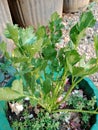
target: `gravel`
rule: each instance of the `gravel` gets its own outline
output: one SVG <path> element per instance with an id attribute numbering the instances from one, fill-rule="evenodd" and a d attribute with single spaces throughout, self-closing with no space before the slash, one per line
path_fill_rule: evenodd
<path id="1" fill-rule="evenodd" d="M 90 58 L 95 56 L 94 47 L 94 43 L 93 38 L 94 34 L 97 34 L 98 32 L 98 3 L 95 3 L 93 7 L 92 8 L 93 13 L 97 21 L 94 27 L 92 28 L 88 28 L 86 34 L 87 34 L 85 38 L 81 40 L 81 43 L 78 49 L 78 50 L 81 55 L 86 54 L 86 60 L 90 59 Z M 63 22 L 65 26 L 65 30 L 64 28 L 63 33 L 64 44 L 67 44 L 69 40 L 69 31 L 72 26 L 78 21 L 80 16 L 82 12 L 82 10 L 79 10 L 79 11 L 75 13 L 71 13 L 63 14 Z M 91 80 L 93 80 L 94 84 L 98 87 L 98 73 L 96 73 L 90 76 Z"/>

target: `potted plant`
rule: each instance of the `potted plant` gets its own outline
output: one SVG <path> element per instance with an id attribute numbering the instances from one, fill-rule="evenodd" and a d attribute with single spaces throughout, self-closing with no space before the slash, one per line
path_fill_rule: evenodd
<path id="1" fill-rule="evenodd" d="M 60 16 L 62 16 L 63 0 L 49 0 L 51 1 L 47 0 L 28 0 L 30 1 L 26 0 L 25 1 L 23 0 L 8 0 L 9 5 L 14 21 L 21 26 L 27 27 L 26 26 L 32 25 L 36 28 L 40 25 L 47 25 L 51 15 L 53 12 L 57 11 Z"/>
<path id="2" fill-rule="evenodd" d="M 12 63 L 12 64 L 16 69 L 16 73 L 15 75 L 16 79 L 12 84 L 12 86 L 8 87 L 0 88 L 0 100 L 10 101 L 9 105 L 12 111 L 16 113 L 15 116 L 19 114 L 19 112 L 23 110 L 23 107 L 17 103 L 19 101 L 25 98 L 26 102 L 29 99 L 30 104 L 28 110 L 33 111 L 32 120 L 28 120 L 31 116 L 28 117 L 25 111 L 24 115 L 25 117 L 21 119 L 18 123 L 15 120 L 14 125 L 16 129 L 19 125 L 19 130 L 23 130 L 25 128 L 36 129 L 40 130 L 41 129 L 61 129 L 62 125 L 64 125 L 64 121 L 69 122 L 70 115 L 66 114 L 70 113 L 72 118 L 73 113 L 79 113 L 76 117 L 81 115 L 83 120 L 80 120 L 82 127 L 84 126 L 83 121 L 84 119 L 84 123 L 87 124 L 85 129 L 89 127 L 89 129 L 94 130 L 98 129 L 98 115 L 94 118 L 95 120 L 93 127 L 87 123 L 89 116 L 93 115 L 98 114 L 98 89 L 94 85 L 88 78 L 84 79 L 84 77 L 94 73 L 98 70 L 98 36 L 95 36 L 94 41 L 95 41 L 94 46 L 95 44 L 96 57 L 90 59 L 87 63 L 83 64 L 83 57 L 78 53 L 77 48 L 79 44 L 79 41 L 83 38 L 86 31 L 87 27 L 93 27 L 96 21 L 91 11 L 83 12 L 79 22 L 74 25 L 70 31 L 70 39 L 69 44 L 62 48 L 60 41 L 61 41 L 62 37 L 62 29 L 63 27 L 62 20 L 56 12 L 51 16 L 51 20 L 49 23 L 48 29 L 43 26 L 39 27 L 34 33 L 34 28 L 30 27 L 25 29 L 20 28 L 16 25 L 12 25 L 8 24 L 5 34 L 6 36 L 14 41 L 16 48 L 13 50 L 12 55 L 9 55 L 3 47 L 3 53 Z M 71 129 L 75 129 L 78 127 L 76 122 L 75 122 L 71 121 L 66 127 L 71 126 Z M 10 102 L 14 100 L 14 101 L 18 101 L 16 102 Z M 22 127 L 22 120 L 24 125 Z"/>
<path id="3" fill-rule="evenodd" d="M 65 12 L 77 12 L 79 9 L 84 7 L 88 5 L 89 1 L 90 0 L 64 0 L 64 5 L 63 3 L 64 11 Z"/>

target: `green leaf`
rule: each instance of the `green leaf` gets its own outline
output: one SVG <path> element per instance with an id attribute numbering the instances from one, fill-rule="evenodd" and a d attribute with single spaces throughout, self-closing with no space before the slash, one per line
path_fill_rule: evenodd
<path id="1" fill-rule="evenodd" d="M 57 52 L 54 47 L 50 44 L 51 45 L 46 46 L 48 47 L 43 48 L 43 54 L 44 58 L 49 59 L 54 59 L 56 56 Z"/>
<path id="2" fill-rule="evenodd" d="M 46 28 L 43 26 L 42 26 L 38 28 L 36 34 L 36 35 L 38 39 L 43 38 L 45 38 L 46 34 Z"/>
<path id="3" fill-rule="evenodd" d="M 10 66 L 6 67 L 6 71 L 10 74 L 8 75 L 14 76 L 15 72 L 16 74 L 16 70 L 13 66 Z"/>
<path id="4" fill-rule="evenodd" d="M 50 92 L 52 85 L 51 87 L 52 83 L 51 85 L 51 79 L 48 78 L 44 80 L 46 81 L 43 82 L 43 88 L 42 88 L 45 94 L 48 94 Z"/>
<path id="5" fill-rule="evenodd" d="M 20 93 L 11 89 L 11 88 L 6 87 L 4 88 L 0 88 L 0 100 L 3 100 L 8 101 L 18 99 L 23 97 L 25 96 Z"/>
<path id="6" fill-rule="evenodd" d="M 98 71 L 98 59 L 94 58 L 91 58 L 87 64 L 86 63 L 84 67 L 87 72 L 88 76 L 89 75 L 93 74 Z"/>
<path id="7" fill-rule="evenodd" d="M 23 87 L 22 80 L 15 80 L 14 82 L 13 80 L 12 87 L 11 89 L 18 92 L 19 93 L 23 94 Z"/>
<path id="8" fill-rule="evenodd" d="M 70 38 L 75 46 L 76 47 L 77 47 L 80 41 L 85 35 L 85 29 L 81 31 L 80 31 L 76 28 L 78 28 L 78 25 L 75 25 L 70 31 Z"/>
<path id="9" fill-rule="evenodd" d="M 15 25 L 7 24 L 7 27 L 5 31 L 5 36 L 10 39 L 11 39 L 16 43 L 18 43 L 19 36 L 18 32 L 19 34 L 18 27 L 19 26 Z"/>
<path id="10" fill-rule="evenodd" d="M 4 73 L 2 72 L 0 72 L 0 82 L 3 82 L 4 80 Z"/>
<path id="11" fill-rule="evenodd" d="M 94 38 L 94 45 L 96 53 L 97 59 L 98 57 L 98 35 L 95 35 Z"/>
<path id="12" fill-rule="evenodd" d="M 52 14 L 51 17 L 51 21 L 54 21 L 58 19 L 59 17 L 59 16 L 57 12 L 56 12 Z"/>
<path id="13" fill-rule="evenodd" d="M 7 48 L 7 44 L 5 42 L 1 42 L 3 43 L 0 43 L 0 51 L 4 54 L 6 52 Z"/>
<path id="14" fill-rule="evenodd" d="M 68 70 L 72 73 L 71 74 L 73 73 L 72 64 L 71 65 L 68 59 L 69 58 L 66 58 L 66 62 Z"/>
<path id="15" fill-rule="evenodd" d="M 80 31 L 84 29 L 85 28 L 89 27 L 93 27 L 94 26 L 96 21 L 92 12 L 93 11 L 89 11 L 82 13 L 82 14 L 80 18 L 80 22 L 78 23 L 79 29 Z"/>
<path id="16" fill-rule="evenodd" d="M 72 51 L 67 51 L 65 54 L 66 58 L 70 65 L 71 64 L 73 65 L 80 61 L 81 57 L 77 51 L 75 50 L 70 50 Z"/>
<path id="17" fill-rule="evenodd" d="M 61 19 L 57 13 L 56 11 L 55 13 L 53 13 L 51 17 L 51 21 L 49 23 L 49 27 L 50 35 L 49 36 L 52 43 L 53 44 L 60 42 L 62 35 L 62 28 L 64 27 L 62 23 L 62 17 Z"/>
<path id="18" fill-rule="evenodd" d="M 29 44 L 33 44 L 36 40 L 36 36 L 35 36 L 33 27 L 29 27 L 25 29 L 24 28 L 19 30 L 20 37 L 21 43 L 22 45 Z"/>
<path id="19" fill-rule="evenodd" d="M 17 48 L 14 48 L 13 52 L 12 50 L 12 57 L 19 57 L 17 58 L 22 57 L 22 55 L 19 49 L 20 48 L 15 47 Z"/>
<path id="20" fill-rule="evenodd" d="M 94 17 L 91 11 L 89 11 L 82 13 L 82 14 L 80 18 L 80 21 L 75 25 L 71 28 L 70 33 L 70 38 L 74 44 L 75 46 L 76 47 L 77 47 L 81 39 L 85 36 L 85 32 L 87 28 L 87 27 L 91 27 L 94 26 L 94 25 L 96 21 L 94 18 Z"/>
<path id="21" fill-rule="evenodd" d="M 97 65 L 98 63 L 98 59 L 94 58 L 92 58 L 84 65 L 86 66 L 84 66 L 86 70 L 87 70 Z"/>
<path id="22" fill-rule="evenodd" d="M 82 67 L 73 67 L 73 75 L 79 77 L 87 76 L 93 74 L 98 71 L 98 59 L 92 58 L 91 58 L 89 62 Z"/>
<path id="23" fill-rule="evenodd" d="M 86 72 L 83 67 L 73 67 L 73 76 L 78 77 L 82 77 L 86 75 Z"/>
<path id="24" fill-rule="evenodd" d="M 31 48 L 31 52 L 33 58 L 35 54 L 39 52 L 41 52 L 42 48 L 43 39 L 38 39 L 40 40 L 36 41 L 37 42 L 33 44 Z"/>
<path id="25" fill-rule="evenodd" d="M 17 99 L 25 97 L 23 93 L 23 89 L 22 80 L 15 80 L 14 82 L 13 80 L 12 87 L 6 87 L 0 88 L 0 100 L 4 100 L 8 101 Z"/>

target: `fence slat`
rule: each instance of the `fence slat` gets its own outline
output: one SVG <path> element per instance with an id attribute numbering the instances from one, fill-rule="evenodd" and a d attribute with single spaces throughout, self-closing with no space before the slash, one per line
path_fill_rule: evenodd
<path id="1" fill-rule="evenodd" d="M 12 23 L 11 15 L 10 12 L 9 7 L 7 1 L 8 0 L 0 0 L 0 43 L 3 39 L 3 41 L 7 42 L 7 49 L 10 53 L 12 51 L 13 47 L 13 42 L 12 41 L 5 38 L 4 33 L 4 29 L 6 28 L 6 24 L 8 23 Z"/>

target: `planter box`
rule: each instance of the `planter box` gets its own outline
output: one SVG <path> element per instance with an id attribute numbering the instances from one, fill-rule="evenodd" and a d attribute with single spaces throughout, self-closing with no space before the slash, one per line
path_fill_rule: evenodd
<path id="1" fill-rule="evenodd" d="M 79 87 L 82 88 L 87 95 L 90 96 L 90 97 L 95 95 L 97 99 L 97 107 L 98 105 L 98 89 L 89 78 L 87 78 L 83 79 L 79 84 Z M 6 117 L 5 110 L 5 103 L 7 103 L 3 101 L 3 103 L 1 100 L 0 105 L 0 130 L 12 130 L 9 125 L 8 121 Z M 94 125 L 92 126 L 90 130 L 97 130 L 98 128 L 98 115 L 96 115 L 96 121 Z M 10 83 L 11 85 L 12 80 Z"/>
<path id="2" fill-rule="evenodd" d="M 63 0 L 8 0 L 11 12 L 14 19 L 16 23 L 20 25 L 21 26 L 25 26 L 23 27 L 27 26 L 32 25 L 35 27 L 37 27 L 39 25 L 47 25 L 48 21 L 49 20 L 52 13 L 56 11 L 57 11 L 60 16 L 62 16 Z"/>
<path id="3" fill-rule="evenodd" d="M 88 5 L 89 1 L 90 0 L 64 0 L 64 6 L 63 4 L 64 12 L 75 12 L 79 10 L 79 9 L 84 7 Z"/>
<path id="4" fill-rule="evenodd" d="M 7 0 L 0 0 L 0 43 L 2 40 L 8 43 L 7 46 L 8 51 L 11 52 L 13 48 L 13 46 L 14 46 L 12 41 L 5 38 L 4 33 L 4 29 L 6 28 L 6 24 L 8 23 L 12 23 L 12 21 L 10 11 L 8 5 Z"/>

